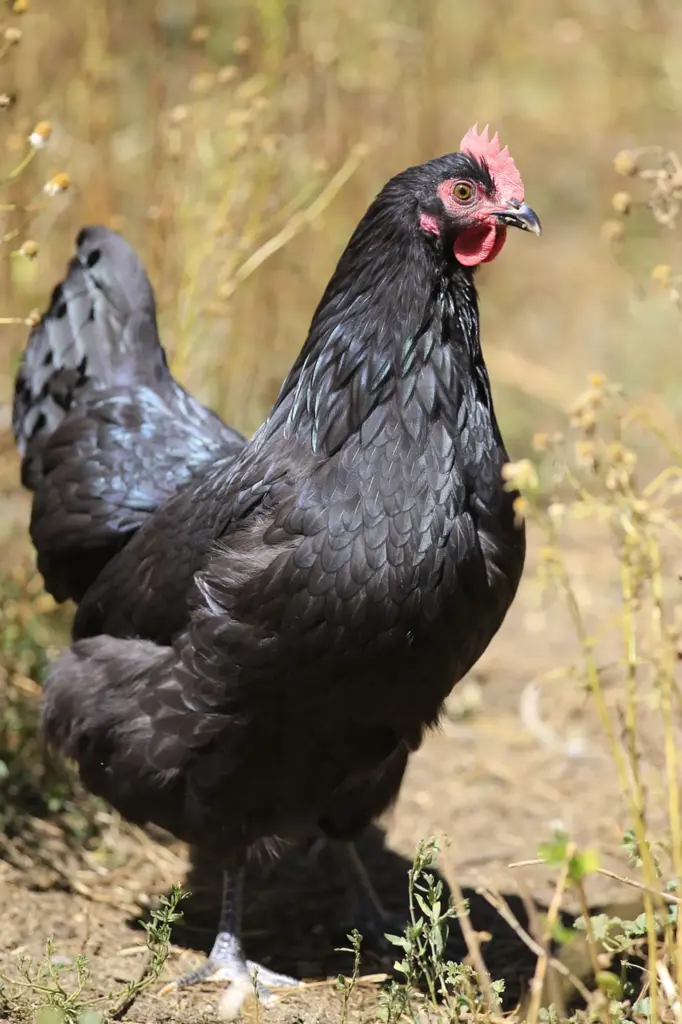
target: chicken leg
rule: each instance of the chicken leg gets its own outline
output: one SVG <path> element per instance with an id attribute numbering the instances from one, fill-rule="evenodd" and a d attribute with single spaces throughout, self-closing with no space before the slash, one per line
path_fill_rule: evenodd
<path id="1" fill-rule="evenodd" d="M 244 880 L 244 871 L 242 867 L 235 872 L 224 871 L 223 876 L 223 892 L 218 933 L 208 958 L 203 964 L 163 988 L 163 994 L 206 981 L 227 981 L 243 987 L 257 986 L 259 999 L 266 1003 L 273 998 L 272 989 L 296 986 L 302 984 L 297 980 L 271 970 L 246 959 L 241 942 L 241 926 Z"/>
<path id="2" fill-rule="evenodd" d="M 390 955 L 391 945 L 385 937 L 385 932 L 391 923 L 390 915 L 383 905 L 371 880 L 354 842 L 319 836 L 312 842 L 307 855 L 310 862 L 316 862 L 325 846 L 329 844 L 347 881 L 347 897 L 348 919 L 352 924 L 380 955 Z"/>
<path id="3" fill-rule="evenodd" d="M 380 955 L 389 955 L 391 947 L 384 934 L 390 923 L 390 916 L 379 897 L 354 842 L 348 841 L 335 841 L 334 846 L 343 860 L 350 883 L 349 892 L 353 905 L 352 910 L 358 930 Z"/>

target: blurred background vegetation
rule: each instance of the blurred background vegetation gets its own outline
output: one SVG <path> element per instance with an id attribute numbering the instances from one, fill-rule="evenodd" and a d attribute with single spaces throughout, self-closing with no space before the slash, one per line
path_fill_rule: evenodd
<path id="1" fill-rule="evenodd" d="M 306 333 L 310 316 L 347 237 L 376 190 L 394 171 L 455 148 L 473 121 L 498 127 L 523 173 L 529 199 L 542 216 L 546 234 L 539 245 L 521 237 L 510 239 L 503 264 L 481 272 L 486 352 L 508 440 L 518 455 L 539 422 L 548 427 L 589 371 L 600 370 L 665 402 L 674 417 L 682 402 L 669 360 L 676 316 L 656 294 L 622 286 L 624 277 L 660 260 L 661 238 L 650 217 L 634 215 L 627 241 L 614 249 L 601 236 L 617 181 L 612 156 L 626 146 L 677 140 L 682 84 L 682 9 L 676 0 L 520 0 L 512 5 L 496 0 L 466 5 L 450 0 L 230 0 L 88 0 L 61 0 L 58 10 L 47 0 L 15 0 L 5 20 L 11 32 L 0 76 L 2 162 L 9 172 L 22 157 L 33 125 L 47 119 L 54 129 L 48 145 L 6 192 L 19 209 L 3 214 L 12 249 L 28 238 L 39 245 L 37 258 L 5 258 L 0 271 L 0 316 L 23 316 L 45 303 L 48 290 L 60 277 L 77 229 L 86 222 L 102 222 L 122 230 L 144 257 L 157 292 L 164 338 L 187 385 L 247 433 L 259 424 Z M 5 326 L 0 337 L 0 427 L 7 429 L 14 369 L 27 329 Z M 16 466 L 8 440 L 2 478 L 5 497 L 0 540 L 14 535 Z M 45 181 L 58 171 L 69 174 L 71 187 L 25 220 Z M 275 236 L 272 256 L 238 269 L 262 244 Z"/>

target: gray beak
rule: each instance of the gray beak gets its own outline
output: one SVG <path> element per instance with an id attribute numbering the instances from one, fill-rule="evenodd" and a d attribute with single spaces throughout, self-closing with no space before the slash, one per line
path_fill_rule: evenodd
<path id="1" fill-rule="evenodd" d="M 516 227 L 522 230 L 529 231 L 539 236 L 542 232 L 540 221 L 534 210 L 524 202 L 517 205 L 511 204 L 502 210 L 498 211 L 495 215 L 498 221 L 506 226 Z"/>

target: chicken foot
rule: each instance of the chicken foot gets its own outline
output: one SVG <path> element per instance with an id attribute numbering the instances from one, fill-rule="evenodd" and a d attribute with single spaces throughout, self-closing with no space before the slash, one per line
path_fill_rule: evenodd
<path id="1" fill-rule="evenodd" d="M 208 958 L 203 964 L 172 982 L 162 990 L 162 994 L 182 989 L 201 982 L 227 981 L 244 990 L 244 996 L 257 988 L 259 1000 L 263 1002 L 271 1002 L 275 995 L 269 990 L 300 985 L 300 981 L 274 971 L 246 959 L 241 942 L 241 927 L 244 881 L 244 870 L 240 869 L 234 873 L 225 871 L 223 875 L 223 892 L 218 933 Z"/>

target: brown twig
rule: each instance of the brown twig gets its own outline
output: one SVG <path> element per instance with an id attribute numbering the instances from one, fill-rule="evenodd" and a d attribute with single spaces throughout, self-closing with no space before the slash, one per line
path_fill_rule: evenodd
<path id="1" fill-rule="evenodd" d="M 658 890 L 637 881 L 604 868 L 595 868 L 594 873 L 604 876 L 628 886 L 632 887 L 658 898 L 671 905 L 678 905 L 682 904 L 682 898 L 669 893 Z M 534 866 L 547 866 L 546 862 L 540 859 L 529 859 L 510 863 L 506 866 L 511 869 Z"/>
<path id="2" fill-rule="evenodd" d="M 530 984 L 530 1001 L 527 1019 L 527 1024 L 536 1024 L 538 1019 L 545 979 L 550 958 L 550 940 L 556 926 L 563 897 L 569 881 L 570 862 L 575 852 L 574 844 L 568 843 L 565 859 L 556 882 L 553 895 L 547 912 L 545 924 L 541 941 L 541 952 L 538 958 L 534 974 Z"/>
<path id="3" fill-rule="evenodd" d="M 476 891 L 497 911 L 502 918 L 532 952 L 539 957 L 545 953 L 541 944 L 533 938 L 521 924 L 511 910 L 506 900 L 501 895 L 485 887 L 478 887 Z M 570 982 L 585 1001 L 589 1002 L 591 994 L 578 977 L 559 960 L 550 955 L 549 960 L 550 965 Z"/>
<path id="4" fill-rule="evenodd" d="M 469 918 L 468 910 L 458 914 L 458 919 L 472 964 L 477 974 L 481 991 L 484 997 L 488 1012 L 498 1014 L 501 1009 L 499 1000 L 492 986 L 492 980 L 481 951 L 479 940 Z M 441 850 L 442 872 L 449 887 L 459 906 L 464 906 L 464 897 L 453 867 L 451 859 L 445 848 Z"/>

